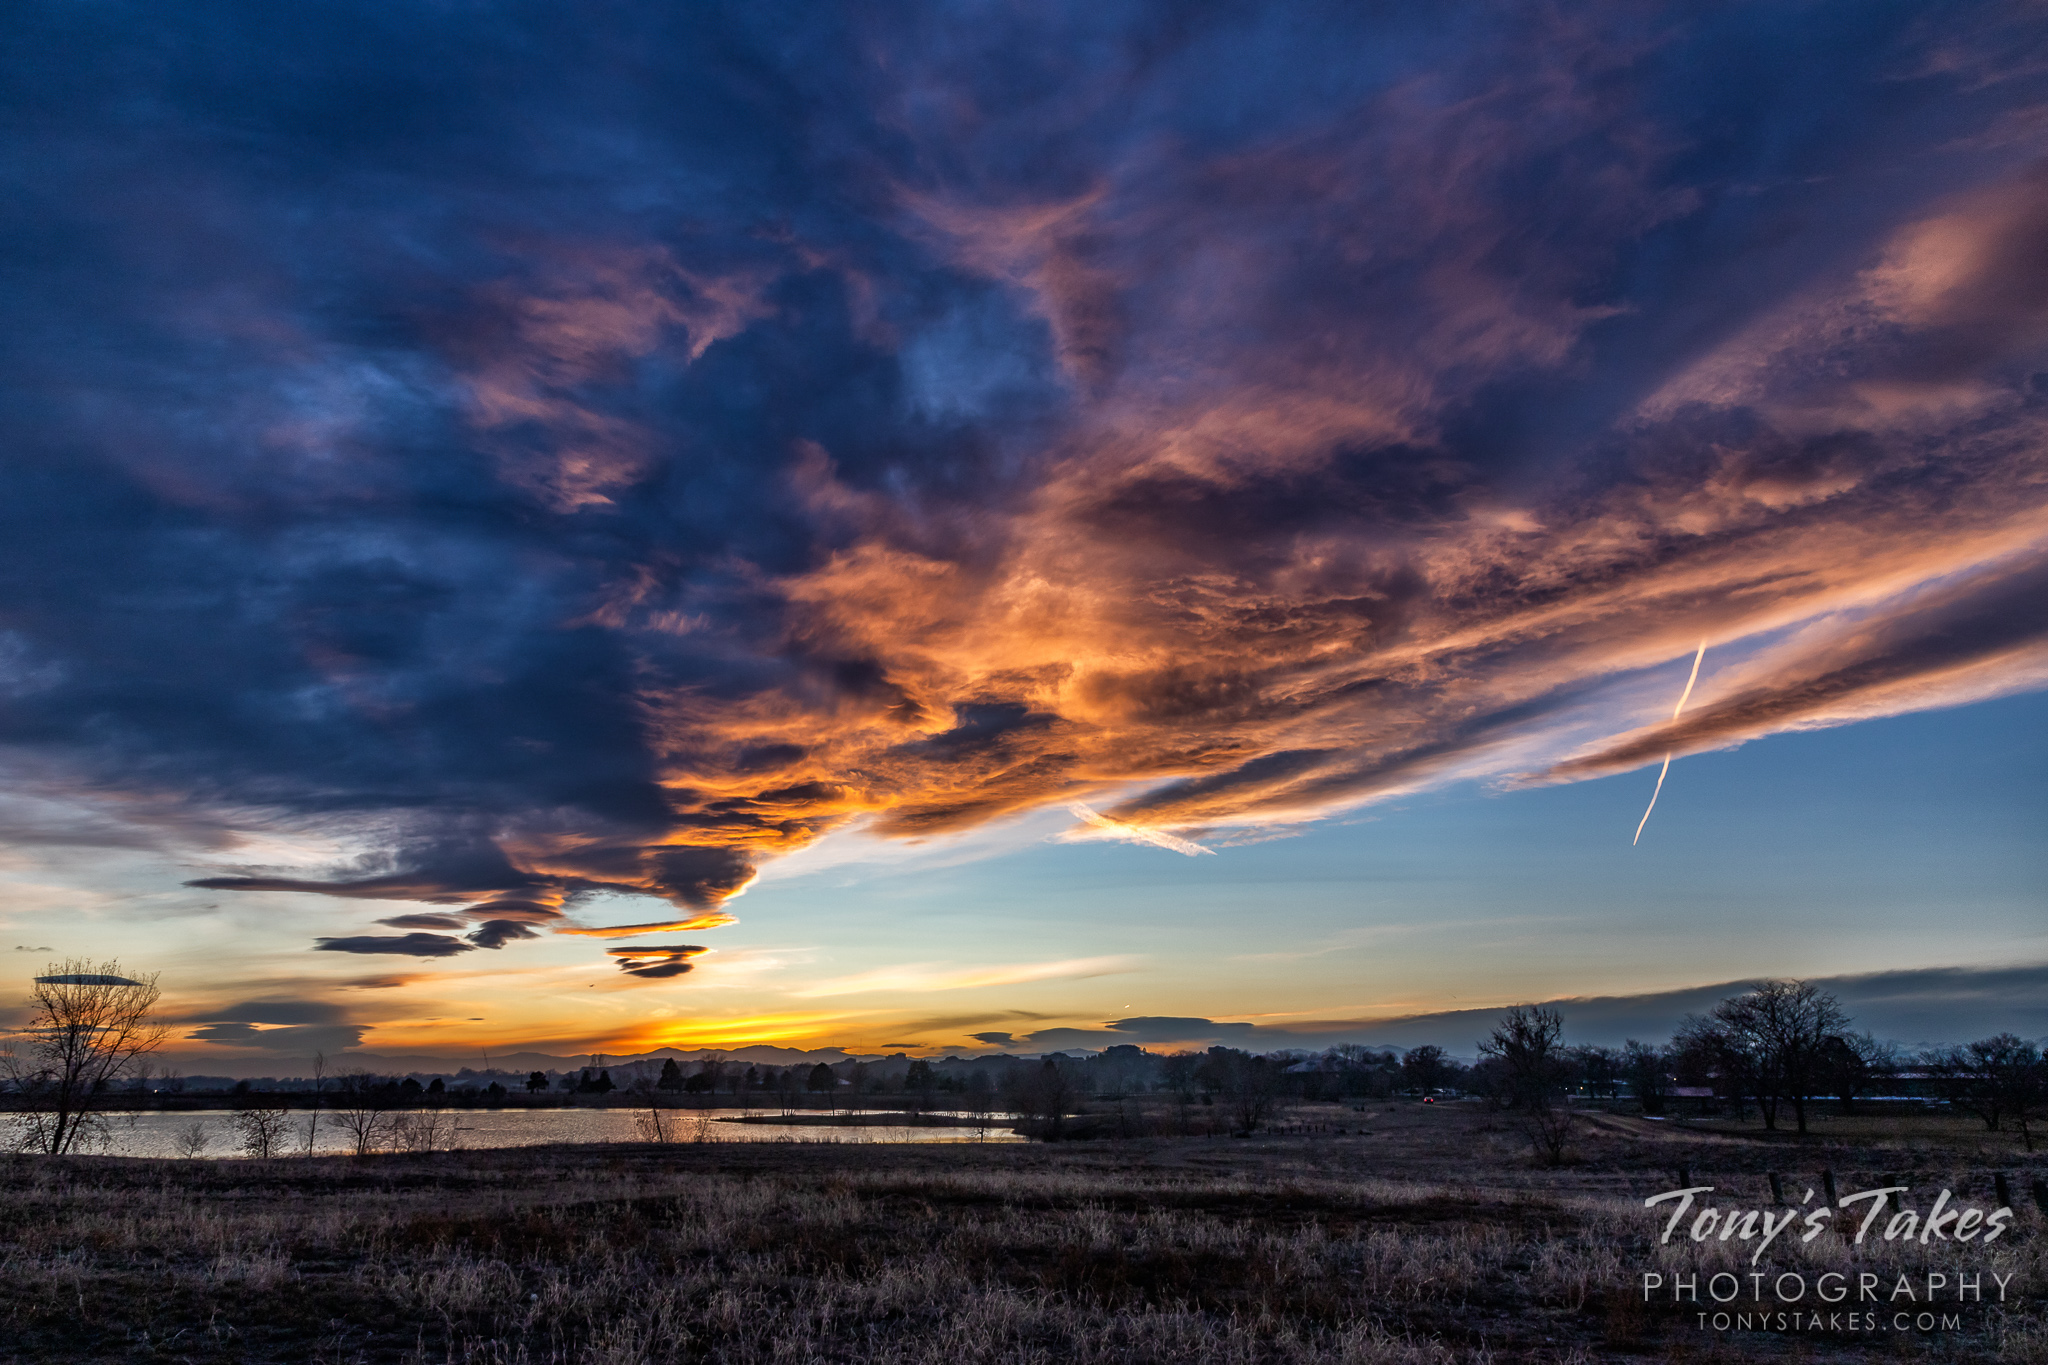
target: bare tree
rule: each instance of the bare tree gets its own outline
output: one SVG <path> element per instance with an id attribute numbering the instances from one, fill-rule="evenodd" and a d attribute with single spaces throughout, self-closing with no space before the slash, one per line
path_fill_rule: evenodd
<path id="1" fill-rule="evenodd" d="M 202 1155 L 210 1144 L 210 1136 L 202 1122 L 196 1120 L 177 1134 L 174 1140 L 174 1149 L 181 1158 L 194 1159 Z"/>
<path id="2" fill-rule="evenodd" d="M 1761 1079 L 1762 1058 L 1749 1047 L 1749 1040 L 1710 1017 L 1688 1014 L 1682 1018 L 1668 1050 L 1672 1068 L 1680 1084 L 1690 1088 L 1709 1083 L 1717 1097 L 1731 1100 L 1737 1119 L 1743 1116 L 1748 1097 L 1758 1097 L 1767 1127 L 1776 1126 L 1776 1100 L 1768 1095 Z"/>
<path id="3" fill-rule="evenodd" d="M 336 1097 L 335 1122 L 352 1140 L 354 1155 L 363 1156 L 376 1149 L 378 1142 L 389 1126 L 388 1105 L 376 1078 L 366 1073 L 356 1072 L 341 1076 Z"/>
<path id="4" fill-rule="evenodd" d="M 967 1110 L 976 1119 L 976 1141 L 986 1141 L 994 1101 L 993 1088 L 986 1072 L 976 1069 L 969 1077 L 965 1093 Z"/>
<path id="5" fill-rule="evenodd" d="M 914 1110 L 928 1110 L 932 1107 L 937 1078 L 928 1059 L 919 1058 L 913 1060 L 907 1068 L 904 1085 L 906 1097 L 914 1094 L 917 1098 L 914 1105 L 905 1105 Z"/>
<path id="6" fill-rule="evenodd" d="M 1454 1064 L 1443 1047 L 1431 1044 L 1424 1044 L 1408 1050 L 1403 1058 L 1402 1067 L 1403 1078 L 1407 1086 L 1426 1096 L 1447 1085 L 1454 1072 Z"/>
<path id="7" fill-rule="evenodd" d="M 282 1107 L 247 1107 L 236 1113 L 233 1120 L 234 1130 L 245 1155 L 261 1159 L 271 1158 L 283 1148 L 290 1125 L 290 1115 Z"/>
<path id="8" fill-rule="evenodd" d="M 1834 996 L 1809 981 L 1763 981 L 1744 994 L 1721 1001 L 1711 1012 L 1715 1046 L 1728 1065 L 1747 1069 L 1768 1129 L 1775 1129 L 1780 1102 L 1790 1102 L 1799 1134 L 1808 1133 L 1806 1101 L 1824 1091 L 1828 1077 L 1828 1039 L 1846 1032 L 1849 1020 Z"/>
<path id="9" fill-rule="evenodd" d="M 1192 1110 L 1197 1098 L 1198 1086 L 1196 1072 L 1201 1060 L 1198 1054 L 1182 1051 L 1167 1055 L 1161 1065 L 1162 1078 L 1174 1097 L 1180 1129 L 1183 1135 L 1190 1135 L 1193 1131 Z"/>
<path id="10" fill-rule="evenodd" d="M 1066 1117 L 1075 1109 L 1075 1093 L 1069 1077 L 1055 1056 L 1045 1056 L 1037 1068 L 1019 1067 L 1010 1076 L 1010 1107 L 1025 1117 L 1041 1124 L 1040 1135 L 1050 1142 L 1064 1137 Z"/>
<path id="11" fill-rule="evenodd" d="M 1248 1137 L 1265 1125 L 1279 1101 L 1284 1062 L 1263 1056 L 1238 1055 L 1226 1070 L 1225 1094 L 1239 1134 Z"/>
<path id="12" fill-rule="evenodd" d="M 1102 1087 L 1101 1094 L 1115 1104 L 1118 1137 L 1130 1137 L 1137 1135 L 1139 1115 L 1133 1112 L 1133 1098 L 1141 1090 L 1140 1069 L 1143 1053 L 1132 1045 L 1116 1045 L 1105 1050 L 1096 1060 Z"/>
<path id="13" fill-rule="evenodd" d="M 1663 1111 L 1670 1061 L 1665 1050 L 1633 1039 L 1625 1039 L 1620 1064 L 1623 1076 L 1628 1082 L 1644 1115 L 1661 1115 Z"/>
<path id="14" fill-rule="evenodd" d="M 23 1099 L 24 1109 L 14 1117 L 16 1149 L 60 1155 L 106 1138 L 106 1121 L 94 1101 L 162 1044 L 169 1030 L 149 1017 L 159 997 L 156 974 L 136 979 L 125 976 L 116 960 L 98 964 L 74 958 L 49 967 L 45 975 L 35 978 L 28 1023 L 18 1036 L 24 1046 L 0 1050 L 0 1072 Z"/>
<path id="15" fill-rule="evenodd" d="M 426 1107 L 389 1116 L 385 1132 L 390 1145 L 402 1151 L 421 1154 L 456 1150 L 463 1129 L 456 1114 L 437 1107 Z"/>
<path id="16" fill-rule="evenodd" d="M 1617 1097 L 1625 1059 L 1624 1055 L 1613 1049 L 1597 1045 L 1581 1045 L 1568 1050 L 1568 1056 L 1577 1073 L 1579 1082 L 1590 1096 L 1597 1099 L 1613 1100 Z"/>
<path id="17" fill-rule="evenodd" d="M 323 1101 L 325 1062 L 324 1052 L 316 1051 L 313 1057 L 313 1095 L 305 1142 L 305 1154 L 310 1157 L 316 1154 L 317 1134 Z"/>
<path id="18" fill-rule="evenodd" d="M 1568 1067 L 1562 1044 L 1562 1019 L 1557 1011 L 1536 1005 L 1519 1005 L 1510 1009 L 1479 1049 L 1483 1057 L 1499 1062 L 1504 1073 L 1508 1102 L 1522 1112 L 1524 1128 L 1540 1158 L 1552 1165 L 1562 1162 L 1572 1122 L 1564 1089 Z"/>
<path id="19" fill-rule="evenodd" d="M 664 1113 L 654 1096 L 649 1094 L 647 1111 L 636 1119 L 636 1125 L 641 1142 L 666 1145 L 675 1141 L 679 1125 L 678 1120 Z"/>
<path id="20" fill-rule="evenodd" d="M 1867 1033 L 1843 1033 L 1830 1036 L 1822 1044 L 1822 1063 L 1827 1091 L 1838 1097 L 1842 1114 L 1853 1114 L 1856 1098 L 1892 1074 L 1898 1067 L 1899 1051 L 1895 1045 L 1879 1041 Z"/>
<path id="21" fill-rule="evenodd" d="M 1508 1010 L 1487 1040 L 1478 1044 L 1481 1056 L 1498 1059 L 1505 1068 L 1509 1103 L 1519 1108 L 1548 1106 L 1562 1091 L 1566 1068 L 1562 1040 L 1562 1020 L 1557 1011 L 1534 1005 L 1518 1005 Z"/>
<path id="22" fill-rule="evenodd" d="M 2031 1123 L 2040 1116 L 2048 1093 L 2048 1070 L 2037 1048 L 2014 1034 L 2005 1033 L 1930 1055 L 1924 1060 L 1946 1099 L 1975 1112 L 1985 1122 L 1987 1131 L 1998 1131 L 2006 1119 L 2015 1120 L 2027 1150 L 2032 1151 Z"/>

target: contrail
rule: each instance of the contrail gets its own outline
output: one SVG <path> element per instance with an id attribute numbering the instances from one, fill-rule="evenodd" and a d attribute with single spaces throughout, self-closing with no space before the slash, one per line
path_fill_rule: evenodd
<path id="1" fill-rule="evenodd" d="M 1133 825 L 1101 814 L 1082 802 L 1073 801 L 1066 804 L 1072 813 L 1089 824 L 1115 833 L 1121 837 L 1135 839 L 1190 856 L 1213 855 L 1214 851 L 1194 842 L 1159 831 Z"/>
<path id="2" fill-rule="evenodd" d="M 1639 843 L 1640 836 L 1655 805 L 1674 755 L 1667 752 L 1649 804 L 1638 826 L 1632 841 L 1632 847 Z M 1698 648 L 1688 681 L 1673 712 L 1673 722 L 1677 720 L 1697 680 L 1707 643 L 1703 638 Z"/>

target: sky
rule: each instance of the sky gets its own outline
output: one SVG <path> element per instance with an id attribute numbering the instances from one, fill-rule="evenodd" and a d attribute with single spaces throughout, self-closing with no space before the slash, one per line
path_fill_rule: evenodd
<path id="1" fill-rule="evenodd" d="M 2048 442 L 2048 15 L 2014 4 L 1163 5 L 264 5 L 25 4 L 0 64 L 0 936 L 18 982 L 73 956 L 159 973 L 181 1053 L 195 1060 L 748 1045 L 942 1051 L 1242 1041 L 1313 1047 L 1526 999 L 1659 999 L 1771 975 L 1827 978 L 1905 1041 L 2047 1026 L 2024 985 L 2048 959 Z"/>

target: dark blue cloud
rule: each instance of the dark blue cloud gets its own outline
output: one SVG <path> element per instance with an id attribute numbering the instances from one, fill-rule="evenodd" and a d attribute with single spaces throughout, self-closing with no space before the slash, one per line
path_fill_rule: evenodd
<path id="1" fill-rule="evenodd" d="M 185 1039 L 232 1047 L 254 1048 L 280 1052 L 302 1054 L 312 1051 L 341 1052 L 358 1046 L 369 1026 L 349 1025 L 300 1025 L 260 1029 L 246 1023 L 224 1022 L 205 1026 L 184 1035 Z"/>
<path id="2" fill-rule="evenodd" d="M 530 927 L 520 921 L 504 919 L 490 919 L 482 922 L 467 936 L 469 941 L 479 947 L 491 949 L 499 949 L 507 942 L 541 937 Z"/>
<path id="3" fill-rule="evenodd" d="M 393 928 L 428 930 L 452 930 L 470 927 L 465 919 L 452 915 L 427 913 L 423 914 L 407 914 L 379 919 L 377 923 Z"/>
<path id="4" fill-rule="evenodd" d="M 379 935 L 315 938 L 315 950 L 370 955 L 399 955 L 421 957 L 443 957 L 471 951 L 474 946 L 461 940 L 427 932 L 416 932 L 400 935 Z"/>
<path id="5" fill-rule="evenodd" d="M 192 1017 L 199 1022 L 286 1025 L 332 1024 L 346 1022 L 347 1010 L 331 1002 L 293 999 L 268 999 L 237 1002 L 204 1010 Z"/>

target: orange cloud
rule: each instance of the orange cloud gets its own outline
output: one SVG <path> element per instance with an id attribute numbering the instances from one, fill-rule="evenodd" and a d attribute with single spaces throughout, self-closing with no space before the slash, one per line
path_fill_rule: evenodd
<path id="1" fill-rule="evenodd" d="M 626 937 L 639 934 L 717 928 L 738 922 L 733 916 L 717 911 L 707 911 L 682 919 L 623 925 L 599 927 L 559 926 L 554 929 L 555 934 L 600 938 Z"/>
<path id="2" fill-rule="evenodd" d="M 1566 382 L 1617 309 L 1596 289 L 1624 244 L 1690 207 L 1661 184 L 1652 142 L 1624 137 L 1553 240 L 1501 206 L 1532 163 L 1580 155 L 1601 95 L 1550 69 L 1507 100 L 1433 101 L 1411 87 L 1371 95 L 1314 128 L 1214 156 L 1109 164 L 1037 196 L 898 184 L 894 202 L 920 249 L 1047 327 L 1059 411 L 947 434 L 921 476 L 859 426 L 746 425 L 746 459 L 773 471 L 727 514 L 774 520 L 773 548 L 690 560 L 622 515 L 560 629 L 592 632 L 622 678 L 626 758 L 586 783 L 340 879 L 210 878 L 209 885 L 472 904 L 465 914 L 596 938 L 713 927 L 763 864 L 855 824 L 880 837 L 934 837 L 1058 802 L 1093 828 L 1188 852 L 1456 777 L 1575 781 L 1695 749 L 2040 684 L 2048 633 L 2048 408 L 2041 403 L 2048 174 L 2030 170 L 1931 207 L 1803 290 L 1775 290 L 1709 341 L 1601 391 L 1605 415 L 1535 455 L 1512 422 L 1487 425 L 1500 390 Z M 688 367 L 769 314 L 763 273 L 692 274 L 665 248 L 579 251 L 489 293 L 494 311 L 462 349 L 475 421 L 509 481 L 566 515 L 647 486 L 652 429 L 617 381 L 630 361 Z M 1662 724 L 1624 698 L 1631 673 L 1692 654 L 1704 638 L 1715 666 L 1683 718 Z M 613 929 L 560 925 L 561 907 L 598 888 L 649 892 L 694 913 Z M 862 323 L 863 345 L 898 347 L 892 381 L 913 386 L 908 319 Z M 826 990 L 955 988 L 938 968 L 827 984 Z M 973 440 L 991 448 L 971 488 L 947 482 Z M 681 975 L 687 958 L 615 957 Z M 806 269 L 855 272 L 815 252 Z"/>

